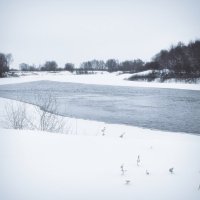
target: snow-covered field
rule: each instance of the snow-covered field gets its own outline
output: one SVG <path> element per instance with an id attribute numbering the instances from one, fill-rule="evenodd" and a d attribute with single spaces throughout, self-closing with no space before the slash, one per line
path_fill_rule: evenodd
<path id="1" fill-rule="evenodd" d="M 100 200 L 130 200 L 134 199 L 141 200 L 196 200 L 200 199 L 200 158 L 198 154 L 200 151 L 200 136 L 189 134 L 164 132 L 145 129 L 129 126 L 77 119 L 69 118 L 65 118 L 67 126 L 64 134 L 43 132 L 30 130 L 18 130 L 8 129 L 5 119 L 5 108 L 8 103 L 12 102 L 17 103 L 11 100 L 0 98 L 0 191 L 0 200 Z M 65 81 L 98 84 L 127 85 L 128 84 L 134 86 L 135 82 L 124 81 L 125 75 L 117 76 L 113 74 L 95 75 L 79 75 L 63 74 L 57 75 L 51 74 L 45 75 L 41 75 L 15 78 L 0 79 L 0 84 L 44 80 Z M 195 89 L 199 90 L 199 85 L 192 87 L 192 85 L 187 86 L 181 85 L 180 89 Z M 34 106 L 26 104 L 29 114 L 33 115 Z M 168 170 L 173 167 L 173 174 Z M 177 84 L 167 84 L 171 87 Z M 150 86 L 149 83 L 141 83 Z"/>
<path id="2" fill-rule="evenodd" d="M 124 138 L 104 136 L 99 136 L 65 135 L 40 132 L 9 130 L 1 129 L 0 140 L 0 158 L 1 162 L 0 169 L 0 199 L 5 200 L 13 200 L 17 199 L 24 200 L 44 200 L 85 199 L 89 200 L 98 199 L 130 200 L 135 199 L 169 200 L 174 199 L 189 200 L 187 199 L 198 200 L 200 197 L 200 191 L 198 190 L 200 178 L 198 153 L 200 149 L 199 144 L 199 137 L 186 135 L 165 135 L 156 137 L 155 135 L 145 137 L 145 134 L 139 138 Z M 136 165 L 138 154 L 141 161 L 138 166 Z M 121 164 L 126 171 L 123 176 L 121 170 Z M 170 167 L 174 167 L 174 172 L 172 175 L 169 171 Z M 149 175 L 145 174 L 147 169 Z"/>
<path id="3" fill-rule="evenodd" d="M 75 75 L 68 72 L 51 73 L 47 72 L 38 72 L 34 73 L 23 73 L 23 76 L 17 77 L 6 78 L 0 79 L 0 85 L 5 84 L 17 83 L 34 81 L 45 80 L 55 81 L 66 82 L 80 83 L 91 84 L 110 85 L 121 86 L 144 87 L 164 88 L 197 90 L 200 90 L 200 83 L 196 84 L 191 84 L 175 82 L 176 81 L 171 80 L 171 82 L 162 83 L 158 82 L 146 82 L 130 81 L 126 80 L 133 74 L 122 74 L 119 72 L 110 73 L 106 72 L 98 72 L 97 74 L 81 75 Z"/>

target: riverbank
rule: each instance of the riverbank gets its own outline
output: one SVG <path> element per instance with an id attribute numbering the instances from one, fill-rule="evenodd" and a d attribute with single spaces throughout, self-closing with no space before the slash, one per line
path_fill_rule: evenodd
<path id="1" fill-rule="evenodd" d="M 122 74 L 119 72 L 110 73 L 106 72 L 99 72 L 96 74 L 80 75 L 76 75 L 69 72 L 58 72 L 54 73 L 48 72 L 37 72 L 33 73 L 23 73 L 18 77 L 1 78 L 0 81 L 0 85 L 7 84 L 21 83 L 25 82 L 36 81 L 44 80 L 57 81 L 64 82 L 81 83 L 90 84 L 107 85 L 120 86 L 141 87 L 163 88 L 175 89 L 196 90 L 200 90 L 200 85 L 199 83 L 195 84 L 183 83 L 172 80 L 166 83 L 154 82 L 150 82 L 128 81 L 128 78 L 132 76 L 132 74 Z"/>
<path id="2" fill-rule="evenodd" d="M 200 160 L 197 152 L 200 152 L 200 137 L 193 134 L 176 133 L 152 130 L 130 126 L 114 124 L 109 124 L 101 122 L 71 118 L 63 117 L 66 124 L 66 129 L 61 133 L 52 133 L 36 130 L 15 130 L 7 125 L 5 107 L 9 105 L 15 105 L 16 101 L 0 98 L 0 178 L 0 200 L 14 200 L 18 199 L 23 200 L 56 200 L 73 199 L 80 200 L 84 199 L 91 200 L 108 200 L 112 199 L 119 200 L 130 200 L 134 199 L 147 200 L 169 200 L 174 199 L 189 200 L 187 199 L 198 200 L 200 197 Z M 87 82 L 89 83 L 91 78 L 93 84 L 98 82 L 104 85 L 103 80 L 106 76 L 96 75 L 79 76 L 83 77 L 78 80 L 78 76 L 63 74 L 48 74 L 44 75 L 40 74 L 17 78 L 12 78 L 0 79 L 1 85 L 10 83 L 14 84 L 18 82 L 27 82 L 47 79 L 64 82 L 71 82 L 68 80 Z M 37 118 L 34 114 L 35 105 L 25 104 L 29 116 Z M 113 74 L 113 79 L 112 84 L 126 83 L 125 80 L 118 81 L 119 76 Z M 18 105 L 23 103 L 17 102 Z"/>
<path id="3" fill-rule="evenodd" d="M 200 184 L 199 180 L 200 160 L 197 152 L 200 152 L 200 137 L 195 135 L 165 132 L 138 128 L 129 126 L 109 124 L 93 121 L 69 118 L 65 118 L 68 128 L 64 134 L 43 132 L 39 131 L 5 129 L 5 115 L 4 108 L 7 103 L 13 102 L 11 100 L 0 98 L 0 102 L 1 106 L 0 111 L 0 159 L 1 163 L 0 170 L 0 198 L 3 200 L 13 200 L 17 199 L 24 200 L 41 200 L 46 199 L 50 200 L 65 199 L 109 200 L 112 199 L 120 200 L 124 199 L 129 200 L 134 199 L 149 200 L 165 200 L 178 199 L 187 200 L 189 199 L 198 200 L 200 196 L 199 186 Z M 33 113 L 34 106 L 27 104 L 26 105 L 29 110 L 29 114 Z"/>
<path id="4" fill-rule="evenodd" d="M 129 200 L 133 199 L 152 200 L 163 200 L 180 199 L 185 200 L 189 199 L 198 200 L 200 195 L 199 188 L 199 183 L 200 158 L 196 152 L 200 152 L 200 137 L 195 135 L 165 132 L 151 130 L 121 125 L 108 124 L 99 122 L 69 118 L 65 118 L 69 129 L 65 134 L 51 133 L 38 131 L 24 130 L 2 129 L 5 124 L 3 108 L 1 106 L 0 113 L 1 124 L 0 131 L 0 160 L 2 164 L 0 167 L 0 198 L 3 200 L 28 199 L 33 200 L 37 199 L 46 200 L 68 199 L 107 200 L 113 199 L 120 200 L 124 199 Z M 9 102 L 10 100 L 0 98 L 0 103 L 2 106 Z M 35 107 L 26 103 L 30 112 Z"/>
<path id="5" fill-rule="evenodd" d="M 49 81 L 37 81 L 17 84 L 3 85 L 0 86 L 0 97 L 18 100 L 42 106 L 36 99 L 40 96 L 51 95 L 56 99 L 57 105 L 57 112 L 61 115 L 90 120 L 101 121 L 114 124 L 122 124 L 147 128 L 152 129 L 164 130 L 175 132 L 200 133 L 200 129 L 199 120 L 200 114 L 198 111 L 200 108 L 199 104 L 200 100 L 200 92 L 192 90 L 184 90 L 168 89 L 152 88 L 130 87 L 97 85 Z"/>

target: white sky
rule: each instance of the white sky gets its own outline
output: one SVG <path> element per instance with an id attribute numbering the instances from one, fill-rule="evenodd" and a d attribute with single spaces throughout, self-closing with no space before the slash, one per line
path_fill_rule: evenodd
<path id="1" fill-rule="evenodd" d="M 105 60 L 109 58 L 115 58 L 120 60 L 141 58 L 145 61 L 149 60 L 162 49 L 168 49 L 171 44 L 176 44 L 179 40 L 187 43 L 191 40 L 200 39 L 200 0 L 108 0 L 0 0 L 0 52 L 5 53 L 12 53 L 14 58 L 13 67 L 17 68 L 19 63 L 25 62 L 31 64 L 42 64 L 48 60 L 55 60 L 62 68 L 66 62 L 72 62 L 78 65 L 80 62 L 96 58 Z"/>

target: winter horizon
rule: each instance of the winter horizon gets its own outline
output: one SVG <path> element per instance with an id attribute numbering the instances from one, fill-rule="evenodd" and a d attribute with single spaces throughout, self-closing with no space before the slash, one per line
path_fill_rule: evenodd
<path id="1" fill-rule="evenodd" d="M 150 61 L 152 57 L 162 49 L 169 49 L 171 45 L 175 45 L 180 41 L 186 43 L 199 39 L 200 28 L 198 20 L 200 16 L 199 12 L 200 2 L 196 0 L 188 1 L 154 1 L 153 3 L 145 0 L 139 2 L 135 1 L 115 1 L 111 0 L 107 1 L 77 0 L 73 1 L 67 0 L 38 1 L 10 0 L 7 1 L 3 0 L 0 3 L 0 22 L 4 28 L 1 32 L 0 40 L 1 44 L 0 52 L 5 53 L 12 53 L 14 60 L 12 67 L 18 68 L 18 65 L 23 62 L 37 65 L 42 64 L 48 60 L 55 60 L 61 68 L 67 62 L 73 62 L 77 66 L 84 61 L 95 59 L 100 59 L 105 60 L 111 58 L 122 60 L 131 60 L 139 58 L 145 61 Z"/>

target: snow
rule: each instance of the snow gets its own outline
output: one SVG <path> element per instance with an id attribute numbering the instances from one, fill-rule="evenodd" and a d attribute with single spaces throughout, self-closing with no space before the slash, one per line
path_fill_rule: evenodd
<path id="1" fill-rule="evenodd" d="M 133 76 L 142 76 L 147 75 L 153 72 L 153 70 L 145 70 L 147 71 L 137 72 L 139 73 L 134 73 Z"/>
<path id="2" fill-rule="evenodd" d="M 5 120 L 5 106 L 11 103 L 15 105 L 23 103 L 8 99 L 0 98 L 0 190 L 0 200 L 85 200 L 131 200 L 135 199 L 140 200 L 170 200 L 174 199 L 181 200 L 200 200 L 200 158 L 198 154 L 200 151 L 200 138 L 198 135 L 190 134 L 166 132 L 155 130 L 142 129 L 137 127 L 99 122 L 65 117 L 66 125 L 65 134 L 43 132 L 36 130 L 17 130 L 9 129 L 8 123 Z M 154 87 L 183 89 L 200 90 L 200 84 L 157 83 L 133 82 L 123 80 L 131 75 L 130 74 L 108 73 L 92 75 L 75 75 L 65 72 L 53 74 L 44 72 L 37 75 L 22 76 L 17 78 L 8 78 L 0 79 L 0 84 L 12 84 L 32 81 L 45 80 L 94 84 L 112 85 L 140 87 Z M 37 119 L 34 112 L 35 106 L 26 103 L 29 115 Z M 137 167 L 137 159 L 139 155 L 141 161 Z M 174 173 L 169 172 L 170 167 L 174 169 Z M 124 176 L 121 171 L 122 167 L 125 171 Z M 147 170 L 149 175 L 145 174 Z"/>
<path id="3" fill-rule="evenodd" d="M 96 74 L 82 75 L 78 75 L 72 74 L 68 72 L 50 73 L 51 72 L 37 72 L 37 75 L 28 73 L 26 76 L 15 77 L 5 78 L 0 79 L 0 85 L 6 84 L 10 84 L 26 82 L 35 81 L 45 80 L 56 81 L 64 82 L 81 83 L 90 84 L 109 85 L 120 86 L 141 87 L 145 87 L 162 88 L 181 89 L 196 90 L 200 90 L 200 83 L 196 84 L 180 83 L 174 81 L 172 82 L 161 83 L 159 82 L 146 82 L 130 81 L 126 80 L 133 74 L 122 74 L 119 72 L 110 73 L 104 72 L 100 72 Z M 146 73 L 148 72 L 144 72 L 142 73 Z"/>
<path id="4" fill-rule="evenodd" d="M 1 177 L 0 186 L 0 197 L 2 200 L 13 199 L 18 199 L 22 200 L 31 199 L 43 200 L 71 199 L 120 199 L 160 199 L 164 200 L 173 199 L 199 199 L 200 194 L 198 190 L 199 178 L 199 160 L 198 155 L 194 156 L 199 150 L 199 138 L 181 137 L 178 139 L 169 140 L 155 139 L 126 139 L 94 136 L 67 135 L 27 131 L 7 130 L 3 129 L 0 135 L 0 157 L 1 161 L 0 172 Z M 123 164 L 126 171 L 125 175 L 121 175 L 120 166 Z M 141 158 L 141 165 L 137 167 L 136 162 L 138 154 Z M 174 166 L 174 174 L 170 174 L 168 170 Z M 126 180 L 130 180 L 130 184 L 126 186 Z M 144 174 L 147 169 L 151 175 Z"/>
<path id="5" fill-rule="evenodd" d="M 130 200 L 134 199 L 149 200 L 167 200 L 176 199 L 187 200 L 189 199 L 196 200 L 200 198 L 200 190 L 198 190 L 200 183 L 200 157 L 197 155 L 200 150 L 200 136 L 181 133 L 174 133 L 151 130 L 128 126 L 70 118 L 65 118 L 68 126 L 68 134 L 63 134 L 42 132 L 38 131 L 5 129 L 6 123 L 4 122 L 5 116 L 4 108 L 6 104 L 12 102 L 16 103 L 16 101 L 0 98 L 0 163 L 0 200 L 14 200 L 18 199 L 23 200 L 62 200 L 66 199 L 107 200 Z M 35 106 L 26 104 L 31 115 Z M 122 176 L 121 166 L 127 171 Z M 139 166 L 137 166 L 137 160 L 139 154 L 140 160 Z M 174 174 L 168 172 L 173 166 Z M 103 137 L 102 129 L 105 129 Z M 147 169 L 149 175 L 145 174 Z M 126 181 L 130 181 L 129 185 Z"/>

